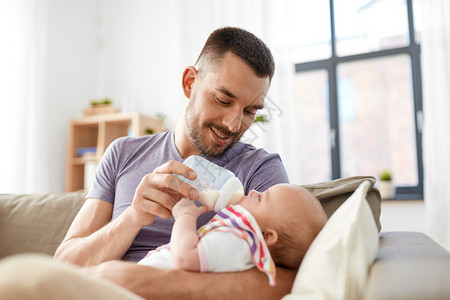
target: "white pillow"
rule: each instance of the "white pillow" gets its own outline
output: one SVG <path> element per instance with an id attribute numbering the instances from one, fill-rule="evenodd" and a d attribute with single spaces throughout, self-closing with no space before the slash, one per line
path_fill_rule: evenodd
<path id="1" fill-rule="evenodd" d="M 307 252 L 297 273 L 291 293 L 285 296 L 282 300 L 303 299 L 322 299 L 345 300 L 362 299 L 369 267 L 374 260 L 378 249 L 378 231 L 370 208 L 366 200 L 366 195 L 370 185 L 370 181 L 364 181 L 355 191 L 335 212 L 329 219 L 322 230 L 313 242 Z"/>

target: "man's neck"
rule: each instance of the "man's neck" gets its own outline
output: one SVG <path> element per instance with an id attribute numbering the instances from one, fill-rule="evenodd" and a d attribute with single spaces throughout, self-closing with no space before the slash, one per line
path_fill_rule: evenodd
<path id="1" fill-rule="evenodd" d="M 174 132 L 174 139 L 175 145 L 178 151 L 182 158 L 186 158 L 192 155 L 198 155 L 199 153 L 195 148 L 187 132 L 187 129 L 184 121 L 184 117 L 185 116 L 181 117 L 176 126 Z"/>

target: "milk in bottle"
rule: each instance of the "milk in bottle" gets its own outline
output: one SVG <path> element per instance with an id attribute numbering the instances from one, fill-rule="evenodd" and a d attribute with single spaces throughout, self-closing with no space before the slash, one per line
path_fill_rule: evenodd
<path id="1" fill-rule="evenodd" d="M 197 174 L 197 178 L 193 181 L 179 175 L 176 175 L 177 177 L 191 185 L 199 191 L 199 201 L 213 210 L 217 211 L 228 206 L 237 204 L 244 195 L 244 191 L 243 186 L 239 179 L 230 171 L 217 165 L 198 155 L 194 155 L 187 158 L 184 163 L 186 165 L 193 169 Z"/>

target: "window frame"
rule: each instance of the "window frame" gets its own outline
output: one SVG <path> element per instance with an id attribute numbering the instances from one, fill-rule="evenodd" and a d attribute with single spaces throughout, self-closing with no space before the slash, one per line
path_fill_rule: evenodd
<path id="1" fill-rule="evenodd" d="M 330 129 L 331 137 L 335 137 L 331 144 L 331 169 L 332 179 L 337 179 L 341 177 L 340 144 L 338 93 L 337 71 L 338 65 L 342 63 L 360 61 L 369 59 L 386 57 L 401 54 L 409 55 L 411 62 L 412 86 L 412 90 L 414 105 L 414 120 L 416 141 L 418 184 L 415 186 L 396 186 L 396 199 L 423 199 L 423 186 L 422 131 L 423 118 L 422 107 L 422 85 L 420 55 L 421 49 L 420 44 L 417 43 L 415 35 L 413 13 L 413 0 L 406 0 L 407 13 L 408 17 L 409 45 L 395 48 L 344 56 L 337 56 L 336 49 L 335 17 L 334 8 L 334 0 L 329 0 L 331 40 L 331 57 L 326 59 L 299 63 L 295 63 L 295 73 L 317 70 L 324 70 L 328 72 L 329 94 L 329 113 Z"/>

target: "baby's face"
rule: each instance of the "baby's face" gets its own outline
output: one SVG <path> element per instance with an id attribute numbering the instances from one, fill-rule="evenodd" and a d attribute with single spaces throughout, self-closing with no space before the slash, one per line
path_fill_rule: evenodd
<path id="1" fill-rule="evenodd" d="M 280 222 L 288 210 L 291 209 L 292 205 L 301 205 L 304 193 L 300 188 L 294 185 L 284 184 L 278 184 L 261 193 L 253 190 L 246 196 L 244 196 L 238 204 L 247 209 L 255 218 L 262 230 L 266 227 L 273 227 L 275 222 Z"/>

